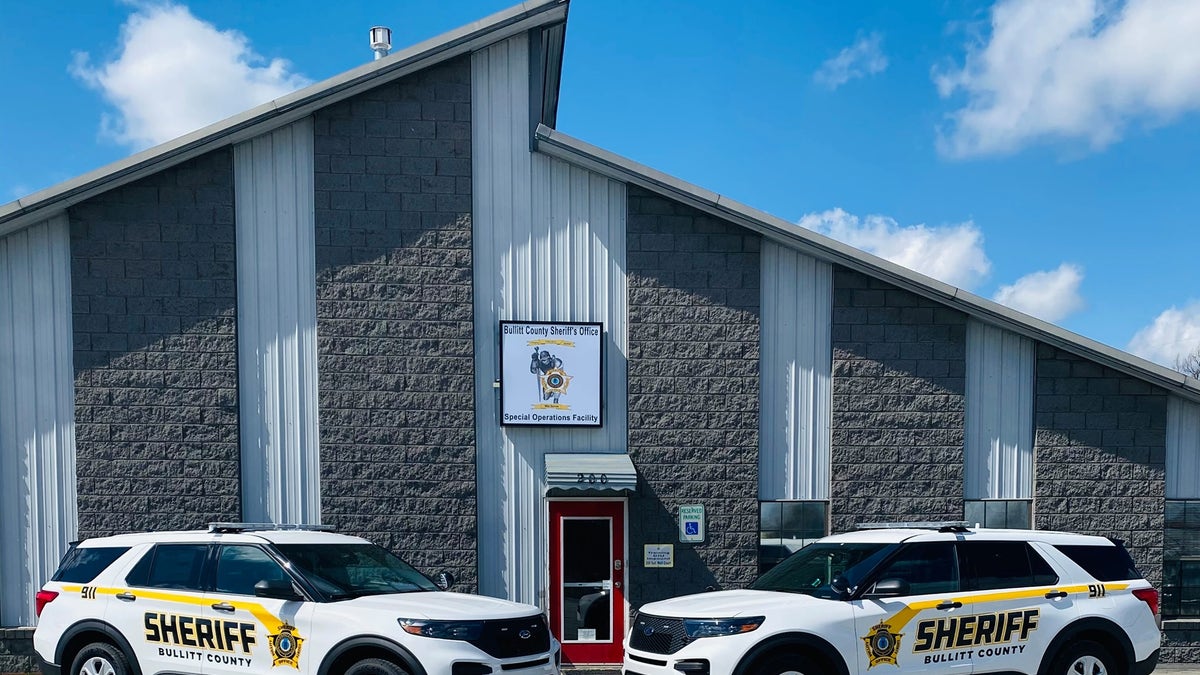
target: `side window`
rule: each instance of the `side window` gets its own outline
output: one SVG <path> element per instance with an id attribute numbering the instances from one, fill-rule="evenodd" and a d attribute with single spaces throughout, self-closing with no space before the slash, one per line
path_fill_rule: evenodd
<path id="1" fill-rule="evenodd" d="M 954 544 L 950 542 L 906 544 L 895 558 L 889 562 L 877 576 L 876 581 L 887 579 L 899 579 L 908 583 L 910 595 L 956 592 L 960 589 L 958 565 Z"/>
<path id="2" fill-rule="evenodd" d="M 965 562 L 964 579 L 966 588 L 970 590 L 986 590 L 1051 585 L 1057 582 L 1057 576 L 1042 557 L 1026 543 L 1018 541 L 973 541 L 960 544 Z"/>
<path id="3" fill-rule="evenodd" d="M 53 577 L 53 581 L 69 583 L 89 583 L 130 548 L 126 547 L 95 547 L 83 548 L 75 547 L 66 555 Z"/>
<path id="4" fill-rule="evenodd" d="M 208 548 L 206 544 L 160 544 L 151 549 L 137 564 L 125 580 L 131 585 L 158 588 L 193 590 L 202 590 L 201 575 Z"/>
<path id="5" fill-rule="evenodd" d="M 1102 545 L 1056 545 L 1055 547 L 1099 581 L 1116 581 L 1141 579 L 1142 575 L 1137 569 L 1127 550 L 1123 546 L 1117 545 L 1108 546 Z"/>
<path id="6" fill-rule="evenodd" d="M 254 586 L 261 580 L 283 580 L 289 578 L 281 566 L 264 551 L 256 546 L 244 545 L 227 545 L 221 547 L 217 563 L 215 588 L 217 592 L 253 596 L 255 592 Z"/>

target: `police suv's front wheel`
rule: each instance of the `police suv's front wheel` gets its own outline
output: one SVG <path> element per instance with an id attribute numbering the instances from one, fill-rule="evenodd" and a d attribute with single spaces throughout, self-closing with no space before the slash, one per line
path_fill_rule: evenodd
<path id="1" fill-rule="evenodd" d="M 1050 675 L 1116 675 L 1115 664 L 1111 655 L 1101 644 L 1088 640 L 1083 640 L 1064 649 L 1057 658 Z"/>
<path id="2" fill-rule="evenodd" d="M 408 675 L 406 671 L 394 663 L 385 659 L 379 658 L 367 658 L 359 661 L 353 664 L 346 670 L 345 675 Z"/>
<path id="3" fill-rule="evenodd" d="M 109 643 L 103 642 L 95 642 L 87 645 L 78 652 L 71 665 L 70 675 L 130 675 L 130 670 L 127 660 L 121 650 Z"/>
<path id="4" fill-rule="evenodd" d="M 749 672 L 753 675 L 825 675 L 825 669 L 815 664 L 813 660 L 796 652 L 782 651 L 772 653 L 756 661 L 753 668 Z"/>

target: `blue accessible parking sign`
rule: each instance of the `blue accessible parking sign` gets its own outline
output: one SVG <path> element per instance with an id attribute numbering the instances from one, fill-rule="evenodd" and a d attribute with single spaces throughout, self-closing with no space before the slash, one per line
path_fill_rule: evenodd
<path id="1" fill-rule="evenodd" d="M 702 543 L 705 539 L 705 511 L 703 505 L 681 505 L 679 512 L 679 533 L 681 543 Z"/>

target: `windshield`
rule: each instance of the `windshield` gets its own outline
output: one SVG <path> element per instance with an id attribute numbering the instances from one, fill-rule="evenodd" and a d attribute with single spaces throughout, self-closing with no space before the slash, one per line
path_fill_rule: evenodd
<path id="1" fill-rule="evenodd" d="M 750 589 L 791 592 L 831 599 L 841 598 L 841 593 L 831 588 L 832 582 L 837 578 L 840 591 L 856 587 L 870 571 L 895 548 L 896 544 L 876 543 L 814 543 L 803 548 L 760 577 L 750 585 Z"/>
<path id="2" fill-rule="evenodd" d="M 436 585 L 409 565 L 381 547 L 373 544 L 281 544 L 276 547 L 292 565 L 323 593 L 334 599 L 343 599 L 371 595 L 440 590 Z"/>

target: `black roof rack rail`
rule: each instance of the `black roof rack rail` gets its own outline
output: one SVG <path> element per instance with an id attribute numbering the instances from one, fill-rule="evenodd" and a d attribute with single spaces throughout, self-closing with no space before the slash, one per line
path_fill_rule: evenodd
<path id="1" fill-rule="evenodd" d="M 235 533 L 259 531 L 280 530 L 309 531 L 334 532 L 335 528 L 329 525 L 311 524 L 287 524 L 265 523 L 231 522 L 210 522 L 207 529 L 211 533 Z"/>

